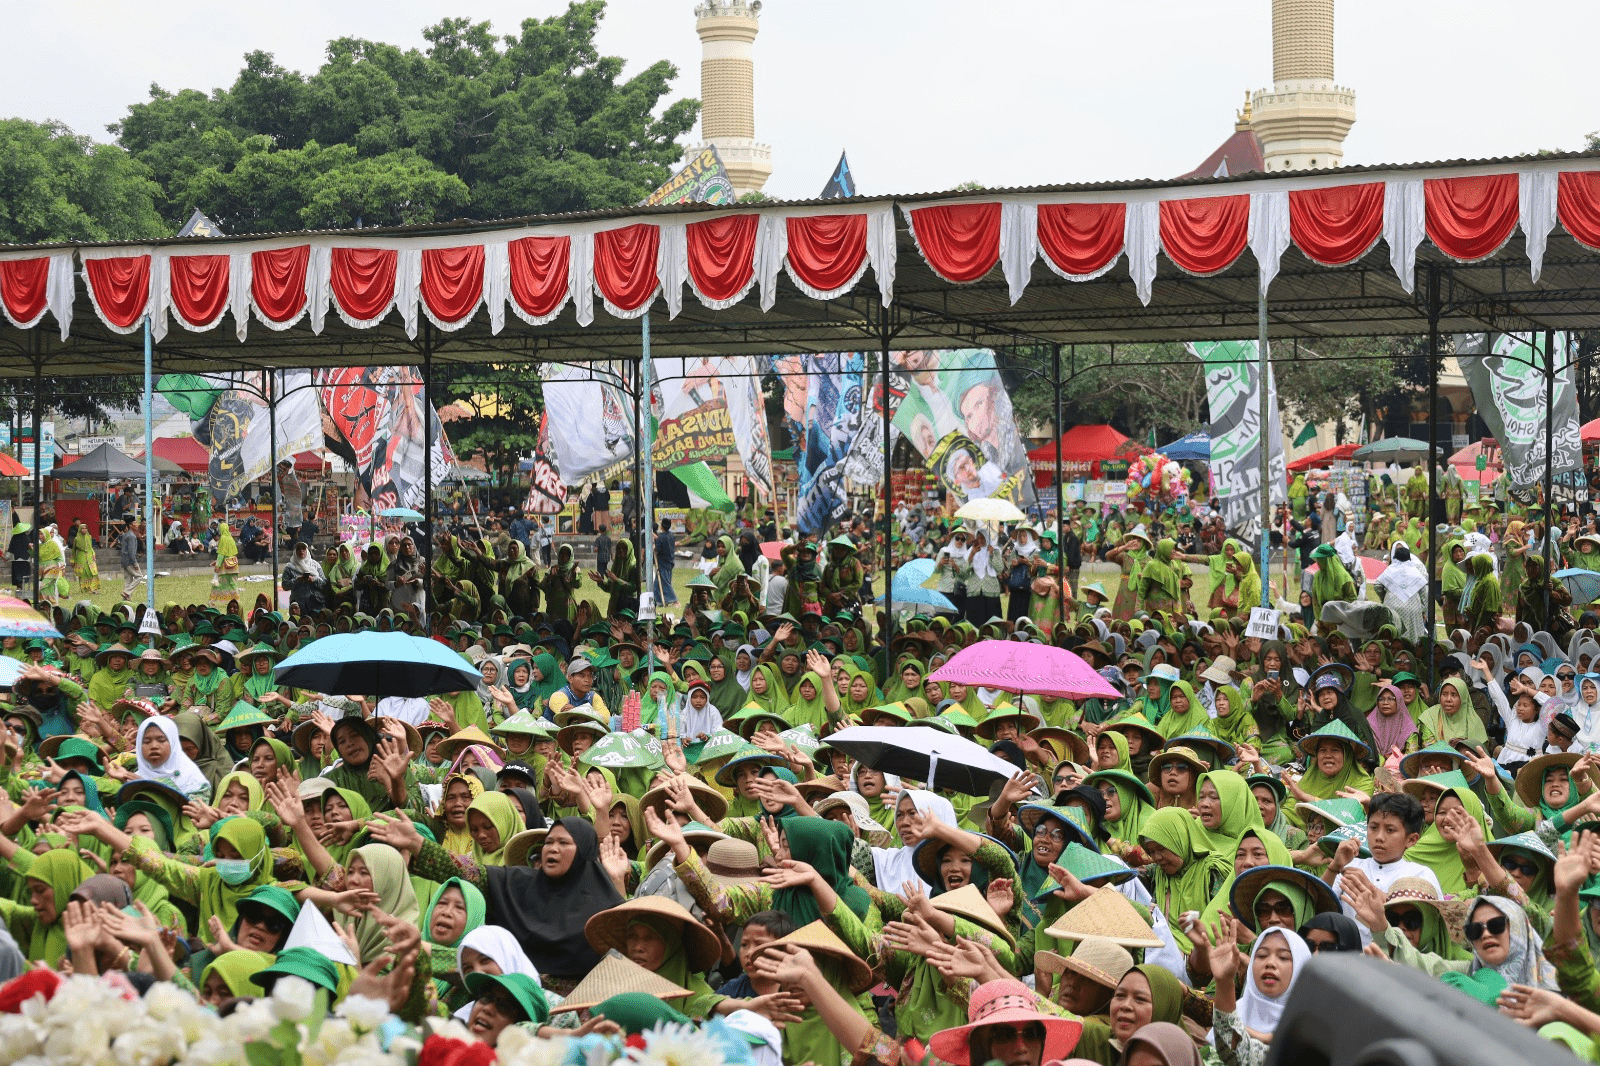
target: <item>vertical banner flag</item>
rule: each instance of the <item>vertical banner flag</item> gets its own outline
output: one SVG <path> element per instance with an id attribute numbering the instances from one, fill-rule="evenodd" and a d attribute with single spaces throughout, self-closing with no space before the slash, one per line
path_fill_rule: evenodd
<path id="1" fill-rule="evenodd" d="M 1026 449 L 1018 428 L 1007 389 L 1000 376 L 993 352 L 984 348 L 948 351 L 917 350 L 891 353 L 891 363 L 903 376 L 905 393 L 893 415 L 893 426 L 907 437 L 935 475 L 961 504 L 979 498 L 1002 497 L 1023 508 L 1035 502 L 1036 494 Z"/>
<path id="2" fill-rule="evenodd" d="M 864 355 L 860 353 L 772 356 L 772 367 L 784 383 L 785 416 L 791 438 L 797 442 L 796 454 L 799 476 L 799 494 L 796 516 L 797 524 L 803 532 L 819 532 L 848 509 L 844 464 L 862 421 Z"/>
<path id="3" fill-rule="evenodd" d="M 726 204 L 736 202 L 732 183 L 715 147 L 707 145 L 691 157 L 679 171 L 642 201 L 642 206 L 654 206 L 684 203 Z"/>
<path id="4" fill-rule="evenodd" d="M 1529 335 L 1475 333 L 1456 337 L 1457 360 L 1471 388 L 1476 409 L 1503 450 L 1506 474 L 1512 487 L 1527 488 L 1542 482 L 1546 468 L 1547 353 L 1542 332 Z M 1553 477 L 1582 469 L 1582 448 L 1574 376 L 1576 338 L 1569 333 L 1554 333 L 1554 375 L 1549 407 L 1551 413 L 1549 466 Z"/>
<path id="5" fill-rule="evenodd" d="M 219 505 L 238 494 L 251 482 L 267 474 L 271 463 L 271 427 L 273 419 L 266 402 L 267 380 L 261 371 L 232 375 L 163 375 L 155 387 L 179 410 L 190 416 L 192 434 L 209 452 L 208 488 Z M 323 445 L 324 429 L 317 388 L 309 370 L 274 371 L 271 387 L 276 413 L 276 453 L 280 460 Z"/>
<path id="6" fill-rule="evenodd" d="M 1260 423 L 1259 356 L 1257 341 L 1196 342 L 1188 345 L 1189 351 L 1203 362 L 1210 414 L 1211 472 L 1215 482 L 1217 501 L 1228 529 L 1241 537 L 1254 537 L 1259 529 L 1262 432 Z M 1274 380 L 1269 366 L 1267 386 L 1269 418 L 1266 439 L 1272 504 L 1286 500 L 1286 467 Z"/>
<path id="7" fill-rule="evenodd" d="M 819 196 L 820 199 L 844 198 L 856 196 L 856 185 L 847 158 L 847 153 L 842 151 L 837 165 L 832 175 Z"/>
<path id="8" fill-rule="evenodd" d="M 634 457 L 633 401 L 622 390 L 620 373 L 606 364 L 574 365 L 547 363 L 540 367 L 550 449 L 549 453 L 566 485 L 579 485 L 592 474 Z"/>
<path id="9" fill-rule="evenodd" d="M 400 506 L 420 509 L 425 501 L 425 446 L 432 449 L 432 471 L 435 488 L 447 478 L 456 462 L 436 411 L 423 405 L 422 384 L 404 367 L 343 368 L 318 372 L 317 383 L 327 421 L 328 437 L 339 442 L 353 457 L 357 473 L 375 509 Z"/>
<path id="10" fill-rule="evenodd" d="M 652 457 L 656 468 L 670 470 L 701 462 L 722 466 L 729 455 L 737 452 L 752 484 L 763 499 L 771 499 L 773 488 L 770 444 L 758 374 L 761 365 L 755 357 L 692 357 L 653 359 L 652 416 L 658 421 Z"/>

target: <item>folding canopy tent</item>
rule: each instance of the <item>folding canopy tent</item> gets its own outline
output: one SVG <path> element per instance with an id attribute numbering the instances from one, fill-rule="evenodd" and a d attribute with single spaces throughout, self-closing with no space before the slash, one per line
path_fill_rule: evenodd
<path id="1" fill-rule="evenodd" d="M 1330 465 L 1335 461 L 1349 461 L 1359 445 L 1352 443 L 1347 443 L 1305 456 L 1287 465 L 1287 470 L 1296 473 Z"/>
<path id="2" fill-rule="evenodd" d="M 59 472 L 56 476 L 69 479 L 100 481 L 131 479 L 142 479 L 145 474 L 144 462 L 132 458 L 115 448 L 109 443 L 104 443 L 90 452 L 58 465 L 55 469 Z"/>
<path id="3" fill-rule="evenodd" d="M 1209 460 L 1211 452 L 1209 435 L 1205 430 L 1187 435 L 1156 450 L 1169 459 L 1180 461 Z"/>
<path id="4" fill-rule="evenodd" d="M 0 252 L 0 376 L 85 375 L 373 365 L 420 365 L 426 393 L 433 363 L 636 362 L 655 356 L 1042 345 L 1053 351 L 1055 391 L 1087 366 L 1115 365 L 1116 343 L 1428 333 L 1430 405 L 1435 396 L 1440 333 L 1595 329 L 1600 320 L 1600 152 L 1535 157 L 1187 179 L 731 206 L 676 205 L 475 223 L 115 244 L 15 246 Z M 1111 358 L 1079 366 L 1075 344 L 1112 344 Z"/>
<path id="5" fill-rule="evenodd" d="M 1134 441 L 1108 424 L 1075 426 L 1063 433 L 1059 439 L 1029 451 L 1028 456 L 1035 473 L 1036 486 L 1042 487 L 1051 483 L 1057 463 L 1090 464 L 1090 475 L 1099 476 L 1098 464 L 1106 460 L 1129 458 L 1150 450 Z"/>

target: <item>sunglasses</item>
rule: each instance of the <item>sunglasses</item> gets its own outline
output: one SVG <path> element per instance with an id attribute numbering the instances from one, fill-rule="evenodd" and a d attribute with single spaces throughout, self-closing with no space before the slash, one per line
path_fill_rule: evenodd
<path id="1" fill-rule="evenodd" d="M 1424 923 L 1423 915 L 1418 911 L 1411 910 L 1403 912 L 1385 912 L 1386 920 L 1392 925 L 1410 931 L 1416 931 L 1421 929 Z"/>
<path id="2" fill-rule="evenodd" d="M 1576 673 L 1564 673 L 1558 672 L 1556 676 L 1561 680 L 1576 680 Z"/>
<path id="3" fill-rule="evenodd" d="M 1490 919 L 1486 922 L 1468 921 L 1464 926 L 1464 933 L 1467 940 L 1474 943 L 1483 937 L 1486 931 L 1490 936 L 1497 936 L 1505 932 L 1508 926 L 1508 918 L 1502 915 Z"/>
<path id="4" fill-rule="evenodd" d="M 1310 952 L 1314 954 L 1325 951 L 1330 952 L 1337 952 L 1339 949 L 1337 940 L 1321 941 L 1306 940 L 1306 944 Z"/>
<path id="5" fill-rule="evenodd" d="M 1536 862 L 1530 859 L 1521 859 L 1507 856 L 1500 859 L 1500 863 L 1507 871 L 1514 874 L 1519 873 L 1530 877 L 1538 875 L 1539 868 Z"/>
<path id="6" fill-rule="evenodd" d="M 1256 904 L 1255 911 L 1258 918 L 1263 920 L 1273 916 L 1285 917 L 1292 920 L 1296 917 L 1292 903 L 1286 900 L 1274 902 L 1264 902 Z"/>
<path id="7" fill-rule="evenodd" d="M 1186 772 L 1192 769 L 1188 763 L 1179 761 L 1161 764 L 1158 768 L 1158 773 L 1179 772 Z"/>

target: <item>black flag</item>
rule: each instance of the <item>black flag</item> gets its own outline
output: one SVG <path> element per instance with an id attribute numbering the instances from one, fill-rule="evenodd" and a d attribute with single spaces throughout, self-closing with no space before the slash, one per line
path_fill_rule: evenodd
<path id="1" fill-rule="evenodd" d="M 852 171 L 849 166 L 846 153 L 842 152 L 834 172 L 819 197 L 825 199 L 853 197 L 857 193 Z"/>
<path id="2" fill-rule="evenodd" d="M 219 226 L 197 208 L 188 220 L 175 236 L 182 237 L 216 237 L 225 235 Z"/>

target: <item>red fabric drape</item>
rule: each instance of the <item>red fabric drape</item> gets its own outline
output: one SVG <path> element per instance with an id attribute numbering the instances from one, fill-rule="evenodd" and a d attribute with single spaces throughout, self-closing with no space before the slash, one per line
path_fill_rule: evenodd
<path id="1" fill-rule="evenodd" d="M 330 281 L 332 293 L 339 306 L 349 318 L 360 321 L 371 320 L 383 314 L 394 299 L 398 259 L 396 251 L 365 248 L 336 248 L 331 251 Z"/>
<path id="2" fill-rule="evenodd" d="M 49 257 L 32 259 L 0 261 L 0 297 L 12 318 L 19 322 L 30 322 L 44 310 L 48 299 Z"/>
<path id="3" fill-rule="evenodd" d="M 1425 180 L 1426 234 L 1438 248 L 1451 258 L 1469 262 L 1487 257 L 1500 248 L 1511 235 L 1518 219 L 1519 203 L 1517 174 L 1497 175 Z"/>
<path id="4" fill-rule="evenodd" d="M 1199 275 L 1213 274 L 1225 269 L 1241 255 L 1247 245 L 1249 216 L 1249 195 L 1238 195 L 1163 201 L 1159 204 L 1161 242 L 1169 258 L 1187 272 Z"/>
<path id="5" fill-rule="evenodd" d="M 552 314 L 567 297 L 569 281 L 570 238 L 564 237 L 529 237 L 510 242 L 508 249 L 510 292 L 519 307 L 530 317 L 541 318 Z"/>
<path id="6" fill-rule="evenodd" d="M 228 305 L 230 293 L 230 258 L 225 255 L 173 256 L 168 262 L 171 305 L 185 322 L 201 328 L 210 326 L 218 320 Z"/>
<path id="7" fill-rule="evenodd" d="M 956 283 L 972 282 L 982 278 L 998 263 L 1000 250 L 1001 204 L 950 205 L 921 208 L 911 212 L 916 240 L 925 259 L 933 270 L 946 280 Z"/>
<path id="8" fill-rule="evenodd" d="M 1557 213 L 1561 223 L 1576 240 L 1591 248 L 1600 249 L 1600 172 L 1571 172 L 1559 174 Z"/>
<path id="9" fill-rule="evenodd" d="M 788 244 L 787 259 L 790 270 L 803 284 L 821 292 L 832 292 L 847 284 L 857 275 L 867 255 L 867 215 L 859 214 L 792 217 L 785 219 Z"/>
<path id="10" fill-rule="evenodd" d="M 420 290 L 423 301 L 435 318 L 442 322 L 457 322 L 469 316 L 476 307 L 483 291 L 484 250 L 482 244 L 446 249 L 426 249 L 422 252 Z"/>
<path id="11" fill-rule="evenodd" d="M 658 286 L 656 265 L 660 234 L 658 226 L 641 223 L 619 229 L 596 233 L 594 239 L 594 275 L 599 292 L 615 307 L 623 311 L 632 311 L 641 307 L 652 298 Z"/>
<path id="12" fill-rule="evenodd" d="M 759 219 L 757 215 L 738 215 L 689 224 L 686 228 L 689 274 L 696 289 L 707 300 L 717 302 L 732 300 L 742 292 L 754 276 L 754 258 Z"/>
<path id="13" fill-rule="evenodd" d="M 310 254 L 310 245 L 293 247 L 252 253 L 252 298 L 258 310 L 269 322 L 285 322 L 294 319 L 304 307 L 306 302 L 305 286 Z"/>
<path id="14" fill-rule="evenodd" d="M 148 299 L 150 272 L 150 255 L 84 260 L 85 274 L 102 317 L 114 328 L 127 329 L 133 326 L 145 312 Z"/>
<path id="15" fill-rule="evenodd" d="M 1093 274 L 1111 263 L 1123 248 L 1126 210 L 1125 204 L 1040 204 L 1037 209 L 1037 234 L 1041 250 L 1061 271 L 1076 275 Z"/>
<path id="16" fill-rule="evenodd" d="M 1308 258 L 1323 265 L 1339 266 L 1360 258 L 1372 247 L 1382 232 L 1385 195 L 1385 184 L 1377 182 L 1313 190 L 1291 191 L 1288 198 L 1292 240 Z"/>

